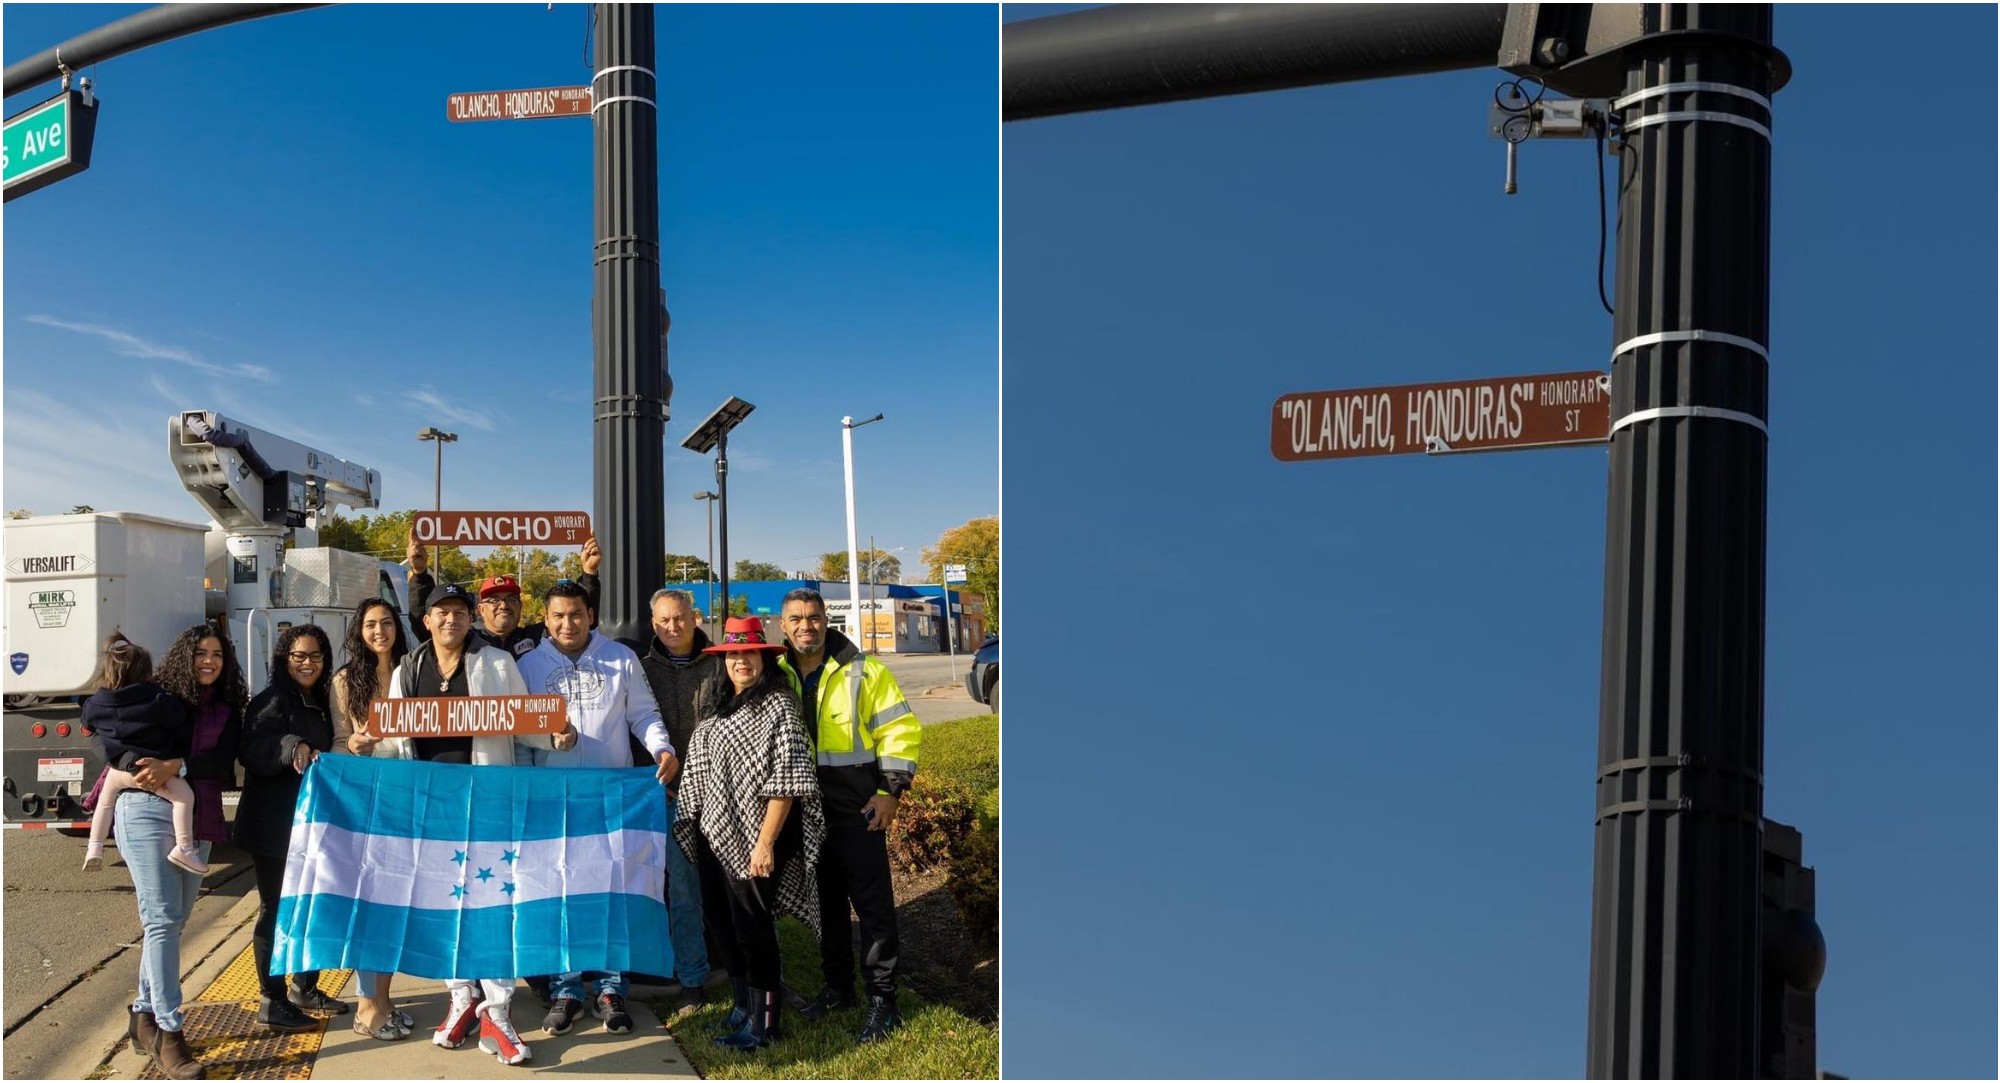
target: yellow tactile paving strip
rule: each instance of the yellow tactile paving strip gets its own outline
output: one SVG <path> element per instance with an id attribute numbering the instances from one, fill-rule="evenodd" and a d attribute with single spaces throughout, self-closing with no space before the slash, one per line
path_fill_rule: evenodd
<path id="1" fill-rule="evenodd" d="M 259 990 L 252 948 L 246 947 L 223 974 L 193 1002 L 185 1005 L 183 1032 L 210 1079 L 276 1080 L 309 1078 L 325 1034 L 326 1018 L 313 1013 L 322 1025 L 307 1032 L 283 1034 L 273 1032 L 255 1021 Z M 338 996 L 351 978 L 351 970 L 322 970 L 318 988 L 329 996 Z M 163 1080 L 156 1063 L 149 1061 L 140 1079 Z"/>

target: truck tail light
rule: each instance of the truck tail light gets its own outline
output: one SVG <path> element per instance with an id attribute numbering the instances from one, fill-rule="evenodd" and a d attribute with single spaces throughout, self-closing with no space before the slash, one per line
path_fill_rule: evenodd
<path id="1" fill-rule="evenodd" d="M 43 723 L 37 722 L 32 725 L 31 732 L 35 738 L 44 738 L 47 734 L 47 728 Z"/>
<path id="2" fill-rule="evenodd" d="M 65 722 L 57 724 L 56 731 L 58 737 L 66 738 L 70 736 L 70 727 L 68 723 Z"/>
<path id="3" fill-rule="evenodd" d="M 93 736 L 94 732 L 90 727 L 80 725 L 80 731 L 83 736 L 88 737 Z"/>

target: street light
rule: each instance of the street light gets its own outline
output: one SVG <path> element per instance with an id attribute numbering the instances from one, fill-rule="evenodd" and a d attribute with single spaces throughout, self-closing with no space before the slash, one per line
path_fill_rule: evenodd
<path id="1" fill-rule="evenodd" d="M 854 496 L 852 441 L 852 429 L 883 420 L 885 414 L 879 413 L 873 417 L 857 422 L 847 415 L 842 418 L 848 542 L 849 568 L 849 608 L 850 620 L 848 633 L 851 638 L 858 637 L 861 624 L 859 617 L 859 578 Z"/>
<path id="2" fill-rule="evenodd" d="M 716 451 L 717 502 L 720 506 L 720 526 L 719 530 L 721 566 L 716 569 L 721 587 L 720 607 L 716 619 L 726 621 L 729 609 L 727 564 L 728 560 L 727 535 L 727 439 L 729 432 L 755 409 L 754 405 L 733 396 L 705 419 L 681 446 L 704 455 L 712 449 Z"/>
<path id="3" fill-rule="evenodd" d="M 707 557 L 708 563 L 708 573 L 706 580 L 709 587 L 707 600 L 710 611 L 715 610 L 714 519 L 714 509 L 719 498 L 716 492 L 703 491 L 692 494 L 694 499 L 704 502 L 706 506 L 708 525 L 707 529 L 708 547 Z M 718 623 L 716 635 L 720 636 L 721 626 Z"/>
<path id="4" fill-rule="evenodd" d="M 457 434 L 442 431 L 434 427 L 425 427 L 418 432 L 417 437 L 420 441 L 434 442 L 436 451 L 434 477 L 434 511 L 441 512 L 441 471 L 442 449 L 445 444 L 459 440 Z M 435 573 L 441 575 L 442 571 L 439 546 L 433 546 L 431 560 Z"/>

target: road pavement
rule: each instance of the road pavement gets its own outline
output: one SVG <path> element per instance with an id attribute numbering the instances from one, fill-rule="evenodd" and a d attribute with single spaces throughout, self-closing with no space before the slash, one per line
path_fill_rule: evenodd
<path id="1" fill-rule="evenodd" d="M 886 654 L 876 656 L 892 673 L 920 719 L 926 724 L 988 713 L 987 708 L 970 697 L 964 686 L 965 675 L 970 665 L 970 653 L 960 653 L 955 660 L 943 654 Z"/>
<path id="2" fill-rule="evenodd" d="M 107 847 L 105 869 L 92 875 L 80 871 L 84 841 L 48 831 L 0 831 L 0 857 L 4 858 L 4 1000 L 4 1069 L 6 1079 L 82 1078 L 98 1066 L 124 1032 L 124 1013 L 135 987 L 140 929 L 131 879 L 115 846 Z M 248 856 L 232 847 L 215 847 L 212 868 L 183 939 L 183 967 L 194 967 L 255 911 L 253 901 L 243 910 L 246 896 L 255 897 L 254 880 Z"/>

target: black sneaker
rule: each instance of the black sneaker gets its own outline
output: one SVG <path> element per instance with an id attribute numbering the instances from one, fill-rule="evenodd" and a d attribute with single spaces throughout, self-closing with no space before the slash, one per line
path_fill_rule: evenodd
<path id="1" fill-rule="evenodd" d="M 568 997 L 558 997 L 553 1002 L 544 1020 L 544 1028 L 547 1033 L 557 1036 L 565 1035 L 571 1030 L 574 1020 L 582 1013 L 584 1005 L 580 1000 Z"/>
<path id="2" fill-rule="evenodd" d="M 863 1020 L 863 1025 L 858 1039 L 860 1044 L 867 1044 L 886 1039 L 890 1033 L 902 1025 L 902 1021 L 893 998 L 870 994 Z"/>
<path id="3" fill-rule="evenodd" d="M 256 1018 L 256 1022 L 278 1032 L 301 1032 L 316 1029 L 321 1025 L 318 1020 L 304 1013 L 288 999 L 280 997 L 260 997 Z"/>
<path id="4" fill-rule="evenodd" d="M 601 993 L 593 1005 L 593 1014 L 603 1022 L 606 1030 L 615 1034 L 626 1034 L 633 1028 L 632 1020 L 626 1010 L 624 998 L 614 993 Z"/>
<path id="5" fill-rule="evenodd" d="M 851 990 L 837 990 L 830 986 L 823 988 L 818 995 L 797 1010 L 800 1017 L 809 1021 L 815 1021 L 837 1011 L 847 1010 L 859 1006 L 859 1001 Z"/>
<path id="6" fill-rule="evenodd" d="M 329 996 L 315 986 L 304 990 L 293 989 L 291 996 L 292 1003 L 303 1010 L 325 1012 L 336 1015 L 345 1014 L 351 1010 L 350 1006 L 341 1000 Z"/>

